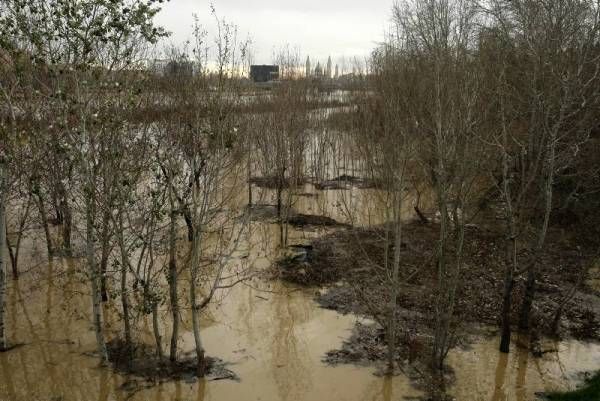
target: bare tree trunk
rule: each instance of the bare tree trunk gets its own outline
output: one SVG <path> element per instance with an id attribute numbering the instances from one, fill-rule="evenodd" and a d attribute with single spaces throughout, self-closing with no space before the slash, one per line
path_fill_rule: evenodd
<path id="1" fill-rule="evenodd" d="M 251 165 L 252 151 L 251 147 L 250 145 L 248 150 L 247 169 L 247 173 L 248 193 L 248 206 L 252 206 L 253 202 L 252 196 L 252 192 L 251 173 L 252 173 L 251 169 L 252 163 Z"/>
<path id="2" fill-rule="evenodd" d="M 152 314 L 153 330 L 156 344 L 157 356 L 162 363 L 164 356 L 162 346 L 162 339 L 160 334 L 158 314 L 158 305 L 156 301 L 152 301 Z"/>
<path id="3" fill-rule="evenodd" d="M 124 331 L 126 351 L 129 361 L 131 361 L 132 355 L 132 344 L 131 327 L 129 309 L 128 295 L 127 286 L 127 274 L 128 262 L 126 256 L 123 256 L 126 251 L 122 250 L 121 277 L 121 301 L 123 313 Z"/>
<path id="4" fill-rule="evenodd" d="M 71 209 L 69 205 L 66 190 L 62 181 L 59 185 L 59 202 L 62 220 L 62 226 L 63 248 L 66 255 L 71 255 L 71 236 L 72 216 Z"/>
<path id="5" fill-rule="evenodd" d="M 118 219 L 118 225 L 116 228 L 116 234 L 118 239 L 121 256 L 121 276 L 120 285 L 122 312 L 123 312 L 124 334 L 126 353 L 129 363 L 131 363 L 132 357 L 132 341 L 128 294 L 127 281 L 127 271 L 130 266 L 129 255 L 128 255 L 124 238 L 124 232 L 122 210 L 119 210 Z"/>
<path id="6" fill-rule="evenodd" d="M 5 261 L 5 254 L 4 250 L 6 242 L 6 229 L 5 204 L 7 187 L 6 189 L 5 165 L 4 161 L 0 159 L 0 351 L 6 350 L 7 346 L 4 315 L 6 279 L 5 268 L 6 270 Z"/>
<path id="7" fill-rule="evenodd" d="M 394 367 L 394 360 L 396 345 L 396 316 L 398 292 L 400 268 L 400 255 L 402 244 L 402 223 L 401 219 L 402 197 L 402 185 L 401 183 L 397 189 L 396 187 L 395 212 L 394 252 L 394 260 L 391 285 L 392 291 L 390 303 L 388 346 L 388 369 L 390 373 L 393 373 Z"/>
<path id="8" fill-rule="evenodd" d="M 510 166 L 509 145 L 504 99 L 503 94 L 500 95 L 501 107 L 502 133 L 502 193 L 505 205 L 506 233 L 507 241 L 506 245 L 505 272 L 501 321 L 501 333 L 500 352 L 506 353 L 510 352 L 511 332 L 511 322 L 512 294 L 514 286 L 514 275 L 517 268 L 517 245 L 515 219 L 515 214 L 510 183 Z M 504 69 L 502 69 L 501 77 L 504 81 Z"/>
<path id="9" fill-rule="evenodd" d="M 437 263 L 438 267 L 438 299 L 436 305 L 436 324 L 434 336 L 432 366 L 435 371 L 441 371 L 443 367 L 443 361 L 445 338 L 445 333 L 442 331 L 445 326 L 446 302 L 445 298 L 446 286 L 448 285 L 447 278 L 445 254 L 446 254 L 447 218 L 447 210 L 444 203 L 441 200 L 439 205 L 440 215 L 440 229 L 438 249 L 438 259 Z M 435 185 L 441 185 L 439 183 Z"/>
<path id="10" fill-rule="evenodd" d="M 86 196 L 86 206 L 85 210 L 86 216 L 86 255 L 90 277 L 92 297 L 93 319 L 97 346 L 100 357 L 103 364 L 108 362 L 108 355 L 103 330 L 101 302 L 99 287 L 99 274 L 95 258 L 94 239 L 94 226 L 93 222 L 95 211 L 95 197 L 94 193 L 95 189 L 88 181 L 87 185 L 90 187 Z"/>
<path id="11" fill-rule="evenodd" d="M 525 292 L 519 318 L 519 328 L 523 330 L 528 330 L 530 326 L 530 319 L 531 311 L 535 295 L 536 287 L 537 262 L 542 251 L 547 233 L 552 209 L 553 190 L 554 180 L 556 142 L 556 128 L 554 128 L 550 136 L 549 149 L 546 161 L 547 174 L 544 184 L 544 192 L 545 206 L 543 223 L 538 236 L 538 240 L 534 254 L 534 258 L 528 266 L 527 273 L 527 278 Z"/>
<path id="12" fill-rule="evenodd" d="M 194 229 L 192 221 L 191 213 L 187 207 L 184 207 L 182 212 L 187 227 L 188 237 L 188 241 L 191 242 L 194 240 Z"/>
<path id="13" fill-rule="evenodd" d="M 169 287 L 170 303 L 172 315 L 172 324 L 173 324 L 170 342 L 169 360 L 174 363 L 177 359 L 177 347 L 179 328 L 179 315 L 178 292 L 178 277 L 176 257 L 176 213 L 173 209 L 174 205 L 172 199 L 171 200 L 170 226 L 169 233 Z"/>
<path id="14" fill-rule="evenodd" d="M 25 228 L 29 215 L 31 203 L 31 195 L 29 195 L 27 201 L 26 206 L 20 221 L 17 233 L 17 238 L 14 253 L 8 235 L 8 228 L 5 223 L 6 235 L 6 244 L 8 249 L 11 262 L 12 272 L 13 279 L 17 280 L 19 275 L 18 270 L 18 265 L 20 249 L 21 242 Z"/>
<path id="15" fill-rule="evenodd" d="M 200 233 L 197 232 L 194 238 L 193 244 L 190 274 L 191 272 L 190 295 L 190 301 L 192 313 L 192 320 L 193 330 L 197 360 L 197 372 L 199 377 L 203 377 L 205 374 L 205 351 L 201 340 L 200 329 L 199 306 L 197 302 L 197 296 L 196 292 L 199 257 L 201 243 L 200 238 Z"/>
<path id="16" fill-rule="evenodd" d="M 513 235 L 508 239 L 507 246 L 507 256 L 505 262 L 505 274 L 503 296 L 501 338 L 500 347 L 500 351 L 504 353 L 508 353 L 510 349 L 511 335 L 511 318 L 512 294 L 514 283 L 514 274 L 516 263 L 516 240 Z"/>
<path id="17" fill-rule="evenodd" d="M 48 224 L 46 209 L 45 204 L 43 198 L 39 192 L 35 194 L 36 197 L 38 210 L 39 212 L 42 225 L 45 235 L 47 247 L 48 257 L 51 258 L 54 252 L 53 243 L 49 227 L 49 222 Z"/>
<path id="18" fill-rule="evenodd" d="M 110 252 L 110 232 L 109 228 L 110 216 L 110 211 L 109 207 L 105 207 L 102 221 L 101 244 L 100 274 L 100 289 L 102 302 L 108 302 L 107 281 L 107 270 L 108 260 Z"/>
<path id="19" fill-rule="evenodd" d="M 12 244 L 10 242 L 9 237 L 7 232 L 5 232 L 6 239 L 6 245 L 9 255 L 11 263 L 13 279 L 18 279 L 18 249 L 13 252 L 12 248 Z M 7 227 L 5 227 L 5 231 L 7 230 Z"/>

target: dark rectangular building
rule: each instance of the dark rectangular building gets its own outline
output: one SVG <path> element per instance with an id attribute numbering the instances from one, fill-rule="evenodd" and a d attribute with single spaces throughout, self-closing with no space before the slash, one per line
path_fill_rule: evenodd
<path id="1" fill-rule="evenodd" d="M 255 82 L 267 82 L 279 79 L 279 66 L 275 65 L 252 65 L 250 69 L 250 75 L 251 79 Z"/>

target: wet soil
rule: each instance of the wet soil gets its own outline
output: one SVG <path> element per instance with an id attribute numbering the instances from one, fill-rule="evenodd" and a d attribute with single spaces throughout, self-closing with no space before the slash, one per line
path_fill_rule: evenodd
<path id="1" fill-rule="evenodd" d="M 380 188 L 382 187 L 381 183 L 376 180 L 372 179 L 358 177 L 344 174 L 333 179 L 329 180 L 323 180 L 315 183 L 315 188 L 319 190 L 343 190 L 348 189 L 351 187 L 355 187 L 363 189 L 372 188 Z"/>
<path id="2" fill-rule="evenodd" d="M 350 227 L 348 224 L 342 223 L 330 217 L 322 215 L 307 214 L 299 213 L 293 209 L 287 210 L 287 223 L 295 228 L 314 227 Z M 268 204 L 255 204 L 250 206 L 251 216 L 253 221 L 269 222 L 273 223 L 280 222 L 282 219 L 278 217 L 277 206 Z"/>
<path id="3" fill-rule="evenodd" d="M 392 266 L 393 244 L 385 251 L 385 227 L 335 231 L 312 242 L 309 257 L 288 256 L 277 263 L 280 278 L 297 284 L 328 287 L 316 296 L 316 300 L 322 307 L 344 313 L 352 313 L 370 318 L 383 327 L 389 303 L 386 281 L 389 273 L 385 269 L 387 252 L 387 265 Z M 412 222 L 404 226 L 401 256 L 402 282 L 398 298 L 399 358 L 413 359 L 425 349 L 432 336 L 437 274 L 436 268 L 435 249 L 439 226 Z M 463 267 L 460 274 L 456 310 L 453 329 L 469 333 L 477 325 L 498 326 L 502 300 L 504 263 L 500 256 L 504 245 L 502 237 L 492 231 L 473 226 L 467 228 Z M 575 246 L 560 232 L 552 231 L 549 236 L 547 250 L 541 258 L 533 320 L 536 324 L 533 332 L 537 335 L 553 335 L 550 324 L 557 305 L 577 282 L 581 266 L 588 266 L 594 256 L 577 251 Z M 562 335 L 588 340 L 600 340 L 600 300 L 589 287 L 582 286 L 565 308 L 561 325 Z M 384 331 L 369 331 L 357 326 L 355 333 L 340 350 L 329 354 L 328 361 L 344 359 L 352 364 L 358 360 L 379 360 L 385 355 L 379 342 Z M 517 321 L 518 308 L 523 294 L 524 277 L 517 277 L 513 298 L 513 321 Z M 518 256 L 524 261 L 529 256 L 525 250 Z"/>
<path id="4" fill-rule="evenodd" d="M 271 189 L 276 189 L 280 186 L 279 177 L 275 176 L 256 176 L 250 178 L 249 181 L 250 183 L 262 188 Z M 307 181 L 303 179 L 294 179 L 293 181 L 286 177 L 281 183 L 281 188 L 288 188 L 304 184 Z"/>
<path id="5" fill-rule="evenodd" d="M 156 355 L 155 348 L 142 343 L 137 343 L 129 347 L 121 339 L 113 339 L 107 343 L 109 361 L 113 370 L 126 378 L 119 388 L 127 394 L 127 398 L 131 398 L 135 393 L 159 384 L 177 381 L 183 381 L 190 384 L 198 381 L 199 377 L 196 359 L 190 356 L 186 355 L 174 362 L 165 359 L 161 360 Z M 239 377 L 232 371 L 227 368 L 227 363 L 218 358 L 205 357 L 204 380 L 230 380 L 239 381 Z"/>
<path id="6" fill-rule="evenodd" d="M 190 356 L 185 355 L 173 363 L 166 358 L 161 360 L 157 357 L 155 348 L 143 343 L 133 344 L 130 349 L 121 339 L 112 339 L 107 345 L 108 357 L 112 367 L 118 372 L 122 374 L 135 376 L 156 382 L 185 379 L 187 381 L 194 380 L 198 375 L 196 359 Z M 207 356 L 205 360 L 205 377 L 211 380 L 220 380 L 227 379 L 239 381 L 239 377 L 232 371 L 226 368 L 227 363 L 218 358 Z"/>

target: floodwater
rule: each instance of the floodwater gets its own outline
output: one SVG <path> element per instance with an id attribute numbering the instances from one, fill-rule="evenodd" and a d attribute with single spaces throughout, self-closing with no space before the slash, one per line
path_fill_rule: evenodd
<path id="1" fill-rule="evenodd" d="M 207 353 L 231 363 L 229 367 L 239 375 L 240 381 L 223 380 L 215 381 L 194 379 L 159 384 L 145 383 L 133 393 L 123 383 L 132 380 L 98 365 L 90 315 L 89 293 L 79 260 L 57 259 L 47 264 L 42 237 L 26 241 L 21 267 L 26 271 L 18 281 L 9 281 L 7 304 L 8 339 L 24 345 L 0 355 L 0 400 L 45 400 L 49 401 L 90 400 L 251 400 L 274 401 L 329 400 L 334 401 L 351 400 L 388 401 L 422 396 L 403 375 L 389 378 L 374 376 L 375 367 L 344 365 L 331 367 L 320 361 L 327 350 L 339 347 L 350 334 L 357 317 L 319 308 L 313 299 L 316 289 L 302 289 L 274 281 L 253 280 L 220 294 L 217 299 L 203 314 L 201 330 Z M 448 361 L 455 371 L 457 381 L 449 390 L 458 400 L 515 401 L 531 400 L 538 391 L 570 388 L 580 381 L 577 372 L 600 368 L 600 345 L 569 342 L 554 344 L 558 351 L 537 359 L 515 348 L 509 356 L 497 353 L 497 337 L 483 337 L 475 340 L 470 348 L 451 351 Z M 292 206 L 300 212 L 326 215 L 345 222 L 344 205 L 353 202 L 364 210 L 359 224 L 369 225 L 381 220 L 375 212 L 379 196 L 367 196 L 368 191 L 354 189 L 346 191 L 325 191 L 316 196 L 303 196 Z M 254 221 L 249 228 L 252 233 L 235 254 L 234 261 L 250 264 L 259 269 L 268 267 L 277 256 L 278 226 Z M 289 243 L 299 243 L 324 234 L 324 230 L 291 230 Z M 105 310 L 108 336 L 116 334 L 120 328 L 115 307 L 108 305 Z M 188 315 L 183 321 L 183 333 L 180 346 L 183 353 L 193 350 L 193 339 Z M 149 336 L 150 327 L 142 328 L 141 339 Z M 169 311 L 164 306 L 160 311 L 166 322 Z M 302 191 L 315 192 L 309 184 Z"/>

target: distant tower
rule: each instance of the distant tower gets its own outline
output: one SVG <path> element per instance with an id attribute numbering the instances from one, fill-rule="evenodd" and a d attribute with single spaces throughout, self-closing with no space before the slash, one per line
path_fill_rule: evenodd
<path id="1" fill-rule="evenodd" d="M 339 77 L 339 67 L 336 63 L 335 70 L 335 79 L 338 79 Z"/>
<path id="2" fill-rule="evenodd" d="M 307 78 L 311 76 L 311 65 L 310 58 L 311 57 L 307 56 L 305 69 L 305 73 Z"/>
<path id="3" fill-rule="evenodd" d="M 323 70 L 321 66 L 320 62 L 318 62 L 314 72 L 314 75 L 319 78 L 321 78 L 323 75 Z"/>
<path id="4" fill-rule="evenodd" d="M 332 63 L 331 58 L 329 55 L 327 63 L 326 70 L 325 74 L 327 79 L 330 79 L 332 76 Z"/>

